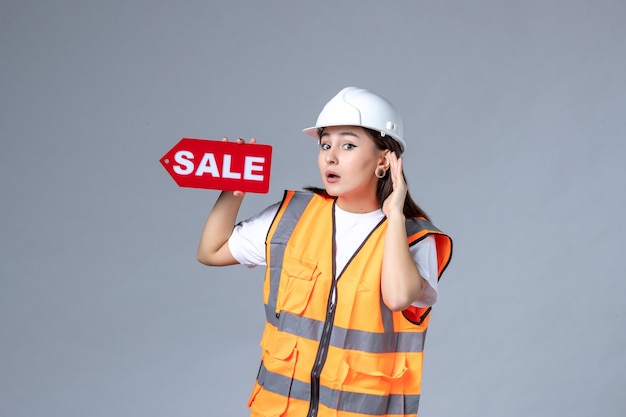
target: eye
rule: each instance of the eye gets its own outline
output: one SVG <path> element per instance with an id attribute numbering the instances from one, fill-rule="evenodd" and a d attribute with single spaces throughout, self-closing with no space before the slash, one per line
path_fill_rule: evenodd
<path id="1" fill-rule="evenodd" d="M 320 143 L 320 147 L 322 150 L 326 150 L 330 149 L 330 144 L 326 143 Z"/>
<path id="2" fill-rule="evenodd" d="M 345 143 L 342 147 L 344 148 L 342 149 L 349 150 L 357 147 L 356 146 L 356 145 L 349 143 Z"/>

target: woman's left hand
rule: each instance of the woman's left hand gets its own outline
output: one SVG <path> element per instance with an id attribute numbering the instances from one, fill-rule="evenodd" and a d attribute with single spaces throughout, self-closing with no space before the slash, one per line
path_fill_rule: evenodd
<path id="1" fill-rule="evenodd" d="M 403 175 L 402 164 L 402 157 L 398 157 L 395 152 L 388 152 L 385 157 L 389 163 L 389 174 L 391 178 L 393 187 L 393 191 L 385 200 L 382 208 L 383 212 L 387 218 L 396 215 L 403 215 L 403 210 L 406 197 L 408 190 L 406 182 Z"/>

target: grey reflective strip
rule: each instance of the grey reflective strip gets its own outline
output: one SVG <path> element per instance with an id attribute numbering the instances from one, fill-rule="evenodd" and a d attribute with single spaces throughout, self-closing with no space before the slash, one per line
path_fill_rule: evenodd
<path id="1" fill-rule="evenodd" d="M 283 259 L 285 250 L 285 246 L 290 237 L 295 226 L 304 210 L 313 197 L 313 193 L 295 192 L 281 217 L 270 242 L 270 292 L 268 301 L 268 305 L 273 308 L 269 315 L 266 314 L 268 321 L 271 321 L 270 315 L 275 318 L 275 311 Z"/>
<path id="2" fill-rule="evenodd" d="M 422 230 L 428 230 L 438 232 L 440 232 L 440 230 L 427 220 L 419 218 L 412 219 L 407 219 L 406 224 L 407 234 L 411 235 Z"/>
<path id="3" fill-rule="evenodd" d="M 423 351 L 426 333 L 422 332 L 375 333 L 358 330 L 341 328 L 334 325 L 330 343 L 334 347 L 373 353 L 382 353 L 405 352 L 410 353 Z"/>
<path id="4" fill-rule="evenodd" d="M 330 345 L 341 349 L 356 350 L 372 353 L 415 352 L 422 352 L 424 347 L 426 332 L 404 332 L 376 333 L 340 327 L 335 325 L 331 334 Z M 265 305 L 267 317 L 272 319 L 270 323 L 281 331 L 312 340 L 319 341 L 321 337 L 324 322 L 291 314 L 285 311 L 281 312 L 280 317 L 276 318 L 273 307 Z"/>
<path id="5" fill-rule="evenodd" d="M 320 403 L 329 408 L 341 411 L 375 416 L 379 415 L 394 414 L 404 415 L 418 413 L 420 395 L 409 395 L 391 394 L 387 396 L 350 392 L 338 390 L 333 390 L 324 386 L 320 386 Z M 310 401 L 310 384 L 268 371 L 262 363 L 257 381 L 266 390 L 283 396 L 306 401 Z"/>
<path id="6" fill-rule="evenodd" d="M 408 237 L 410 237 L 415 234 L 423 230 L 430 231 L 428 232 L 443 233 L 431 223 L 424 219 L 415 218 L 413 219 L 407 219 L 405 223 L 406 232 Z M 427 233 L 419 239 L 415 241 L 409 243 L 409 245 L 413 245 L 428 235 L 433 233 Z"/>
<path id="7" fill-rule="evenodd" d="M 393 333 L 394 329 L 393 318 L 393 314 L 391 310 L 386 306 L 381 296 L 379 301 L 383 327 L 385 333 Z"/>
<path id="8" fill-rule="evenodd" d="M 322 330 L 325 322 L 309 318 L 297 316 L 291 313 L 284 311 L 283 310 L 277 319 L 274 313 L 274 307 L 266 305 L 266 316 L 271 317 L 271 323 L 281 331 L 290 333 L 297 336 L 317 341 L 321 339 Z"/>

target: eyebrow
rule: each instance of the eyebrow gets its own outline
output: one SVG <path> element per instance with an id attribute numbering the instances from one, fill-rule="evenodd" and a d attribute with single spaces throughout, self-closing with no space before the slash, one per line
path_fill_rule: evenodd
<path id="1" fill-rule="evenodd" d="M 337 134 L 341 136 L 350 136 L 354 137 L 359 138 L 359 137 L 356 133 L 348 131 L 343 131 L 345 132 L 338 132 Z M 325 131 L 320 137 L 328 136 L 330 135 L 329 133 Z"/>

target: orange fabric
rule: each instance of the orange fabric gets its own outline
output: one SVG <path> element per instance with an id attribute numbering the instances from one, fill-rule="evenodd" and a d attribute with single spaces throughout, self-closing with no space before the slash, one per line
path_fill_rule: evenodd
<path id="1" fill-rule="evenodd" d="M 279 320 L 275 323 L 267 323 L 261 340 L 262 354 L 262 366 L 267 372 L 267 388 L 257 381 L 249 402 L 253 416 L 306 416 L 309 404 L 306 398 L 296 398 L 300 391 L 305 395 L 311 381 L 311 372 L 322 348 L 326 354 L 319 381 L 324 397 L 320 403 L 317 416 L 331 416 L 351 417 L 373 415 L 366 411 L 356 412 L 334 409 L 335 406 L 359 409 L 358 400 L 343 400 L 348 397 L 370 400 L 384 399 L 391 395 L 401 398 L 420 398 L 423 353 L 422 347 L 412 343 L 401 351 L 388 348 L 389 342 L 407 337 L 422 341 L 428 325 L 428 317 L 417 326 L 412 319 L 417 314 L 423 314 L 426 309 L 409 309 L 407 318 L 402 312 L 390 312 L 382 302 L 380 284 L 383 246 L 387 223 L 383 222 L 372 232 L 336 281 L 336 304 L 329 345 L 320 344 L 319 331 L 329 316 L 328 302 L 333 280 L 333 199 L 315 195 L 302 213 L 285 246 L 281 265 L 270 265 L 270 242 L 293 194 L 288 191 L 268 234 L 268 265 L 264 287 L 264 303 L 271 299 L 270 268 L 280 266 L 281 270 L 274 313 L 285 320 L 290 319 L 298 325 L 290 327 Z M 438 231 L 423 230 L 409 237 L 409 243 L 419 240 L 427 234 L 439 233 L 441 242 L 440 273 L 449 261 L 451 246 L 446 244 L 449 238 Z M 362 349 L 342 344 L 343 334 L 350 334 Z M 362 344 L 371 339 L 384 340 L 382 347 Z M 414 411 L 409 410 L 393 415 L 416 415 L 417 406 Z"/>

